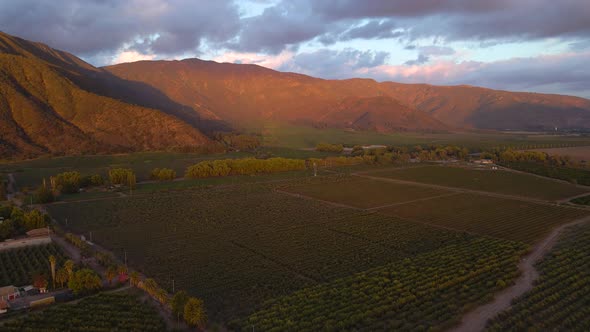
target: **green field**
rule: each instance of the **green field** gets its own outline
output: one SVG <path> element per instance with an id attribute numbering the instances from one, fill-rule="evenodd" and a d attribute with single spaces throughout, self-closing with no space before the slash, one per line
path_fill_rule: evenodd
<path id="1" fill-rule="evenodd" d="M 52 158 L 42 158 L 26 161 L 7 163 L 0 163 L 0 173 L 13 173 L 18 186 L 22 188 L 35 188 L 39 186 L 44 178 L 47 179 L 51 176 L 68 171 L 78 171 L 84 175 L 99 174 L 106 176 L 110 168 L 131 168 L 137 173 L 138 181 L 148 180 L 151 172 L 155 168 L 170 168 L 176 171 L 179 177 L 183 176 L 186 168 L 204 160 L 253 157 L 253 153 L 241 152 L 235 152 L 223 154 L 211 154 L 207 155 L 192 153 L 152 152 L 137 153 L 116 155 L 102 155 L 72 156 Z M 265 148 L 261 150 L 269 155 L 290 158 L 321 158 L 335 154 L 330 153 L 282 148 Z"/>
<path id="2" fill-rule="evenodd" d="M 0 251 L 0 285 L 4 286 L 9 285 L 13 285 L 19 287 L 32 284 L 34 274 L 43 274 L 49 281 L 51 276 L 50 271 L 49 255 L 53 255 L 56 257 L 58 266 L 62 265 L 67 258 L 60 247 L 54 244 L 35 246 L 4 251 Z"/>
<path id="3" fill-rule="evenodd" d="M 457 167 L 435 166 L 420 167 L 371 172 L 370 176 L 390 178 L 394 179 L 474 190 L 548 200 L 556 200 L 581 194 L 589 190 L 571 185 L 535 176 L 507 171 L 482 169 L 472 169 Z"/>
<path id="4" fill-rule="evenodd" d="M 498 315 L 495 319 L 488 323 L 488 330 L 493 331 L 505 331 L 509 330 L 528 331 L 590 331 L 590 225 L 586 224 L 570 228 L 563 235 L 556 246 L 547 257 L 536 265 L 541 274 L 533 289 L 515 301 L 514 305 L 508 310 Z"/>
<path id="5" fill-rule="evenodd" d="M 373 208 L 391 204 L 401 203 L 416 200 L 448 194 L 451 194 L 448 191 L 424 187 L 400 184 L 354 177 L 343 177 L 337 181 L 314 183 L 290 186 L 282 189 L 286 191 L 311 197 L 322 200 L 329 201 L 361 208 Z"/>
<path id="6" fill-rule="evenodd" d="M 294 149 L 315 147 L 317 143 L 327 143 L 351 145 L 365 145 L 376 144 L 402 146 L 412 146 L 422 144 L 461 145 L 475 151 L 504 147 L 511 147 L 517 149 L 527 149 L 590 145 L 590 138 L 581 136 L 561 136 L 530 133 L 484 132 L 423 133 L 380 133 L 368 131 L 360 131 L 331 128 L 320 129 L 311 127 L 277 123 L 268 123 L 263 126 L 257 126 L 254 131 L 262 133 L 264 145 L 292 148 Z"/>
<path id="7" fill-rule="evenodd" d="M 94 241 L 111 249 L 121 257 L 126 250 L 131 265 L 157 280 L 162 287 L 170 288 L 173 278 L 177 289 L 186 289 L 192 294 L 203 298 L 213 320 L 224 321 L 243 317 L 269 300 L 288 295 L 298 290 L 319 285 L 433 251 L 448 246 L 459 245 L 473 241 L 474 237 L 460 232 L 447 231 L 379 214 L 335 207 L 317 202 L 293 197 L 271 191 L 273 186 L 248 184 L 244 185 L 225 186 L 96 201 L 50 205 L 47 210 L 61 223 L 68 217 L 68 227 L 80 234 L 93 233 Z M 494 289 L 493 284 L 479 295 L 488 294 Z M 506 255 L 514 255 L 510 248 Z"/>
<path id="8" fill-rule="evenodd" d="M 416 331 L 441 330 L 455 324 L 466 308 L 489 300 L 493 292 L 504 287 L 511 280 L 518 275 L 515 265 L 525 248 L 522 244 L 506 241 L 481 238 L 472 238 L 462 243 L 448 245 L 427 253 L 421 254 L 344 278 L 298 291 L 288 296 L 270 301 L 247 318 L 233 323 L 239 330 L 290 331 L 355 331 Z"/>
<path id="9" fill-rule="evenodd" d="M 500 198 L 491 197 L 469 194 L 458 195 L 436 198 L 430 200 L 385 208 L 378 212 L 430 224 L 490 236 L 533 244 L 548 233 L 555 227 L 590 214 L 590 211 L 573 208 L 547 205 Z"/>
<path id="10" fill-rule="evenodd" d="M 41 312 L 29 314 L 23 317 L 9 321 L 3 324 L 0 320 L 0 331 L 45 331 L 49 332 L 76 331 L 90 331 L 103 332 L 118 331 L 166 331 L 166 324 L 153 307 L 143 302 L 135 292 L 122 292 L 120 293 L 104 293 L 84 299 L 78 303 L 53 306 Z"/>

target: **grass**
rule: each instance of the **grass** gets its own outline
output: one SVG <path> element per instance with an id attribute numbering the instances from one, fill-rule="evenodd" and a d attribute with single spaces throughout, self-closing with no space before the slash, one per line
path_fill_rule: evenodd
<path id="1" fill-rule="evenodd" d="M 382 213 L 397 216 L 430 224 L 490 236 L 533 244 L 550 232 L 552 228 L 590 214 L 590 211 L 581 210 L 573 208 L 545 205 L 506 199 L 467 194 L 460 194 L 453 196 L 435 198 L 430 200 L 386 208 L 378 210 Z"/>
<path id="2" fill-rule="evenodd" d="M 466 234 L 450 232 L 382 215 L 334 207 L 273 192 L 269 186 L 247 184 L 228 187 L 218 187 L 104 200 L 91 202 L 70 203 L 48 206 L 49 213 L 61 223 L 67 218 L 69 228 L 78 233 L 85 234 L 92 231 L 94 241 L 111 249 L 120 256 L 126 251 L 130 264 L 156 279 L 164 287 L 170 287 L 173 278 L 177 289 L 187 289 L 191 294 L 204 298 L 212 318 L 225 321 L 247 314 L 268 300 L 289 294 L 294 291 L 389 263 L 402 258 L 433 250 L 445 245 L 465 241 Z"/>
<path id="3" fill-rule="evenodd" d="M 547 200 L 556 200 L 581 194 L 589 191 L 572 185 L 521 173 L 497 170 L 479 170 L 456 167 L 429 166 L 423 167 L 401 169 L 388 171 L 374 172 L 369 175 L 373 176 L 382 177 L 430 184 L 475 190 Z"/>
<path id="4" fill-rule="evenodd" d="M 420 199 L 437 196 L 450 193 L 448 191 L 423 187 L 385 182 L 383 181 L 352 177 L 343 177 L 340 181 L 313 183 L 302 185 L 298 185 L 285 188 L 286 191 L 316 198 L 322 200 L 329 201 L 362 208 L 373 208 L 385 205 L 405 202 Z"/>

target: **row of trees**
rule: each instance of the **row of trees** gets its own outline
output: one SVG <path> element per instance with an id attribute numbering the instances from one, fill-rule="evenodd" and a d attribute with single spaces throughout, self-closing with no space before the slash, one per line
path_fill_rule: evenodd
<path id="1" fill-rule="evenodd" d="M 231 159 L 208 161 L 203 161 L 195 165 L 191 166 L 186 170 L 185 177 L 190 178 L 199 178 L 223 176 L 234 175 L 252 175 L 262 173 L 267 173 L 305 169 L 305 161 L 297 159 L 277 158 L 262 159 L 248 158 L 242 159 Z"/>
<path id="2" fill-rule="evenodd" d="M 0 216 L 3 220 L 0 224 L 0 241 L 17 236 L 22 235 L 29 230 L 46 227 L 49 223 L 49 216 L 38 211 L 34 210 L 27 212 L 15 206 L 5 206 L 0 208 Z"/>
<path id="3" fill-rule="evenodd" d="M 324 143 L 320 143 L 316 145 L 316 151 L 327 152 L 333 152 L 340 153 L 342 152 L 344 148 L 342 144 L 334 144 Z"/>
<path id="4" fill-rule="evenodd" d="M 216 133 L 212 136 L 215 140 L 223 144 L 227 149 L 231 150 L 250 151 L 255 150 L 261 146 L 261 137 L 256 135 L 243 134 L 227 133 Z"/>
<path id="5" fill-rule="evenodd" d="M 176 173 L 174 170 L 167 168 L 157 168 L 153 169 L 150 175 L 150 179 L 154 180 L 163 181 L 171 181 L 175 179 L 176 177 Z"/>
<path id="6" fill-rule="evenodd" d="M 132 169 L 116 168 L 109 170 L 109 180 L 111 184 L 116 185 L 122 185 L 127 186 L 134 189 L 137 181 L 136 176 Z"/>

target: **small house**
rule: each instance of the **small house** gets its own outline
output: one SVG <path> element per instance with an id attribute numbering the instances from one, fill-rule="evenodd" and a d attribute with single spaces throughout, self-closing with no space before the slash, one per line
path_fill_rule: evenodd
<path id="1" fill-rule="evenodd" d="M 4 300 L 7 301 L 16 299 L 19 295 L 19 291 L 17 287 L 11 285 L 9 286 L 1 287 L 0 290 L 0 300 Z"/>
<path id="2" fill-rule="evenodd" d="M 9 303 L 8 302 L 4 300 L 0 300 L 0 314 L 3 314 L 7 312 L 10 307 Z"/>

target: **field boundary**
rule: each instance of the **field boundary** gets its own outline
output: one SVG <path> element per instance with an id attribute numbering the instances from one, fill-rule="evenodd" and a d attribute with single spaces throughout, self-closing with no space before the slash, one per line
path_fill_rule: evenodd
<path id="1" fill-rule="evenodd" d="M 488 321 L 501 312 L 511 307 L 512 301 L 534 288 L 534 281 L 538 279 L 539 274 L 534 265 L 539 261 L 554 247 L 563 231 L 568 228 L 577 225 L 590 222 L 590 215 L 582 218 L 566 224 L 557 227 L 547 236 L 537 244 L 529 254 L 522 258 L 518 266 L 521 276 L 517 279 L 513 285 L 501 291 L 495 295 L 493 301 L 484 305 L 478 307 L 463 315 L 461 323 L 449 331 L 458 332 L 464 332 L 483 331 Z"/>
<path id="2" fill-rule="evenodd" d="M 561 205 L 556 201 L 552 201 L 544 200 L 522 196 L 496 193 L 486 191 L 447 186 L 425 183 L 381 177 L 368 175 L 361 173 L 353 173 L 352 176 L 394 183 L 418 186 L 457 192 L 458 193 L 463 193 L 480 195 L 484 196 L 508 199 L 540 204 L 554 206 L 558 206 L 584 210 L 588 210 L 587 208 L 568 205 Z"/>

